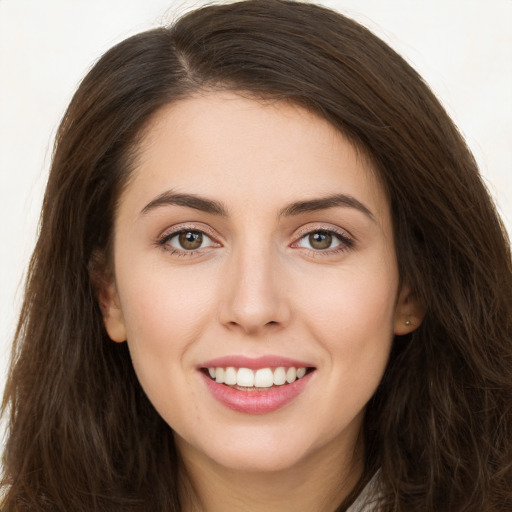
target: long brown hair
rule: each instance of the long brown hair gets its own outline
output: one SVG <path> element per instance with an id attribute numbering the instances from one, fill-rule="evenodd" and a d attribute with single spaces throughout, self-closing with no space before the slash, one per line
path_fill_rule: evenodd
<path id="1" fill-rule="evenodd" d="M 4 458 L 4 511 L 179 511 L 178 483 L 179 463 L 170 429 L 152 407 L 136 379 L 126 345 L 110 342 L 104 328 L 91 277 L 102 263 L 97 254 L 108 256 L 117 201 L 137 158 L 137 142 L 154 113 L 164 105 L 184 98 L 201 89 L 225 89 L 248 92 L 254 97 L 286 99 L 327 119 L 371 159 L 388 191 L 393 215 L 400 278 L 409 284 L 427 311 L 423 323 L 412 335 L 396 338 L 383 381 L 367 408 L 365 423 L 366 474 L 381 468 L 382 512 L 512 511 L 512 270 L 508 240 L 472 157 L 458 131 L 424 82 L 400 56 L 362 26 L 324 7 L 281 0 L 250 0 L 229 5 L 205 7 L 187 14 L 173 25 L 132 36 L 106 53 L 83 80 L 66 113 L 56 137 L 52 166 L 43 205 L 39 237 L 30 265 L 3 408 L 11 416 Z"/>

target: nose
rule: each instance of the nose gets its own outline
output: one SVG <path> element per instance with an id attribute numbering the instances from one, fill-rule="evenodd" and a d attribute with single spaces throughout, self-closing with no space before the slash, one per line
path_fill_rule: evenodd
<path id="1" fill-rule="evenodd" d="M 223 325 L 232 330 L 239 330 L 249 335 L 257 335 L 286 325 L 289 321 L 291 314 L 286 290 L 285 279 L 277 255 L 273 255 L 271 249 L 263 250 L 253 250 L 246 248 L 234 253 L 230 259 L 226 272 L 227 278 L 223 285 L 220 308 L 220 320 Z"/>

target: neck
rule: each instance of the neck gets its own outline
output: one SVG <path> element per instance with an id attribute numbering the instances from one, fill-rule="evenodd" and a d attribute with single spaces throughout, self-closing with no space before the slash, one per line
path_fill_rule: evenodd
<path id="1" fill-rule="evenodd" d="M 327 445 L 321 453 L 316 453 L 290 468 L 278 471 L 264 472 L 247 472 L 221 466 L 210 459 L 195 456 L 190 457 L 192 448 L 181 439 L 179 445 L 183 463 L 180 479 L 180 495 L 183 512 L 223 512 L 227 510 L 236 510 L 242 512 L 281 512 L 286 509 L 296 512 L 333 512 L 353 490 L 360 478 L 364 467 L 361 442 L 351 454 L 341 453 L 336 446 Z"/>

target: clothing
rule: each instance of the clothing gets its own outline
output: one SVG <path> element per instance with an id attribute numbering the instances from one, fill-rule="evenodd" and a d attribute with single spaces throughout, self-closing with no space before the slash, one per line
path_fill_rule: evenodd
<path id="1" fill-rule="evenodd" d="M 347 512 L 378 512 L 376 507 L 378 502 L 379 488 L 379 475 L 380 471 L 377 471 L 354 502 L 347 510 Z"/>

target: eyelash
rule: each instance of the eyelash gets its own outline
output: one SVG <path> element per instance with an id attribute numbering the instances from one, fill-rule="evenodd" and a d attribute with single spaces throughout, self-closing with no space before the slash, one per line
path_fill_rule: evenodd
<path id="1" fill-rule="evenodd" d="M 189 227 L 185 226 L 164 235 L 157 241 L 157 245 L 172 255 L 180 257 L 190 257 L 194 256 L 198 253 L 215 245 L 219 247 L 220 243 L 215 241 L 214 237 L 203 229 L 191 226 Z M 300 248 L 299 243 L 306 238 L 314 234 L 324 234 L 332 236 L 340 242 L 339 245 L 331 249 L 318 249 L 303 247 L 310 256 L 316 257 L 329 256 L 341 253 L 352 249 L 354 245 L 354 240 L 345 233 L 334 229 L 316 228 L 318 229 L 312 229 L 302 232 L 297 240 L 291 244 L 291 247 Z M 207 237 L 214 243 L 207 247 L 190 250 L 176 248 L 168 245 L 171 240 L 183 233 L 198 233 Z"/>
<path id="2" fill-rule="evenodd" d="M 203 229 L 200 229 L 194 226 L 183 226 L 178 229 L 164 235 L 157 241 L 157 245 L 170 254 L 174 256 L 183 257 L 192 257 L 206 248 L 200 248 L 192 250 L 180 249 L 168 245 L 171 240 L 181 234 L 188 233 L 198 233 L 205 236 L 218 246 L 221 245 L 217 242 L 216 242 L 213 236 Z"/>
<path id="3" fill-rule="evenodd" d="M 316 234 L 322 234 L 331 236 L 339 241 L 339 245 L 333 248 L 322 249 L 318 249 L 303 247 L 310 256 L 317 257 L 330 256 L 342 253 L 353 248 L 355 242 L 353 238 L 352 238 L 344 232 L 335 229 L 317 228 L 315 229 L 309 229 L 306 231 L 302 232 L 296 242 L 293 242 L 292 247 L 300 247 L 298 244 L 310 236 Z"/>

